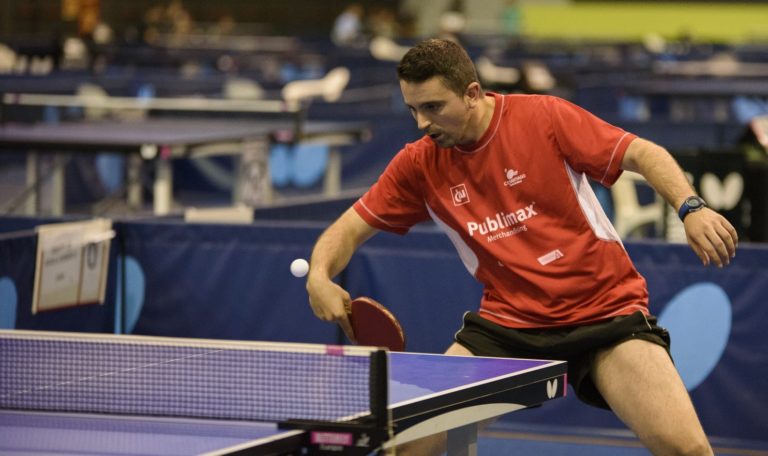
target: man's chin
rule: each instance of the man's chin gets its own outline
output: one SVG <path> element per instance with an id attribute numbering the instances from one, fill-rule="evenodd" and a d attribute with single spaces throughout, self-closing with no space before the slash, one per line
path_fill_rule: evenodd
<path id="1" fill-rule="evenodd" d="M 453 146 L 453 144 L 442 134 L 440 134 L 436 136 L 430 136 L 430 139 L 438 146 L 442 148 L 449 148 Z"/>

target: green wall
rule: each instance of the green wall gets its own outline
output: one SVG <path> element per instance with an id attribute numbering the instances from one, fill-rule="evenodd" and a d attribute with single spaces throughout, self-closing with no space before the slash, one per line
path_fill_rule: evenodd
<path id="1" fill-rule="evenodd" d="M 532 2 L 520 5 L 523 21 L 523 33 L 528 36 L 546 38 L 641 40 L 648 33 L 655 33 L 667 38 L 675 38 L 686 33 L 697 41 L 731 42 L 759 41 L 768 42 L 768 3 L 693 3 L 659 2 L 648 3 L 638 2 L 587 2 L 556 4 L 539 4 Z"/>

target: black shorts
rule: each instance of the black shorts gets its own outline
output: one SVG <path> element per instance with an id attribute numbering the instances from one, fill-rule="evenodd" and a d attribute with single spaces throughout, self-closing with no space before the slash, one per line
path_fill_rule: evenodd
<path id="1" fill-rule="evenodd" d="M 464 316 L 464 324 L 455 337 L 456 341 L 477 356 L 566 360 L 568 364 L 568 380 L 580 400 L 595 407 L 610 409 L 589 375 L 596 352 L 600 349 L 609 347 L 630 339 L 641 339 L 655 343 L 665 348 L 669 354 L 670 340 L 668 331 L 656 324 L 656 317 L 646 316 L 639 311 L 627 316 L 623 316 L 589 325 L 534 329 L 516 329 L 500 326 L 481 317 L 476 312 L 467 312 Z"/>

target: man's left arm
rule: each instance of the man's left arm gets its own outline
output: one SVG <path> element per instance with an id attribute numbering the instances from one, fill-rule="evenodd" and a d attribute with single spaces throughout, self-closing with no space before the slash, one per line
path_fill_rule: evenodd
<path id="1" fill-rule="evenodd" d="M 677 212 L 688 197 L 697 195 L 678 164 L 665 148 L 641 138 L 635 138 L 628 147 L 621 164 L 622 169 L 639 173 L 672 207 Z M 700 210 L 689 212 L 683 219 L 687 239 L 689 244 L 704 265 L 713 263 L 719 267 L 729 264 L 730 260 L 734 255 L 738 241 L 738 236 L 733 226 L 722 216 L 710 208 L 706 207 Z"/>

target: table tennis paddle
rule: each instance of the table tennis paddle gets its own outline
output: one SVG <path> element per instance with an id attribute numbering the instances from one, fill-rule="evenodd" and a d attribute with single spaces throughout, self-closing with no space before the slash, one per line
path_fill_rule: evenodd
<path id="1" fill-rule="evenodd" d="M 350 302 L 349 320 L 356 340 L 359 345 L 385 347 L 392 351 L 405 351 L 405 335 L 400 324 L 396 318 L 386 307 L 369 297 L 358 297 Z"/>

